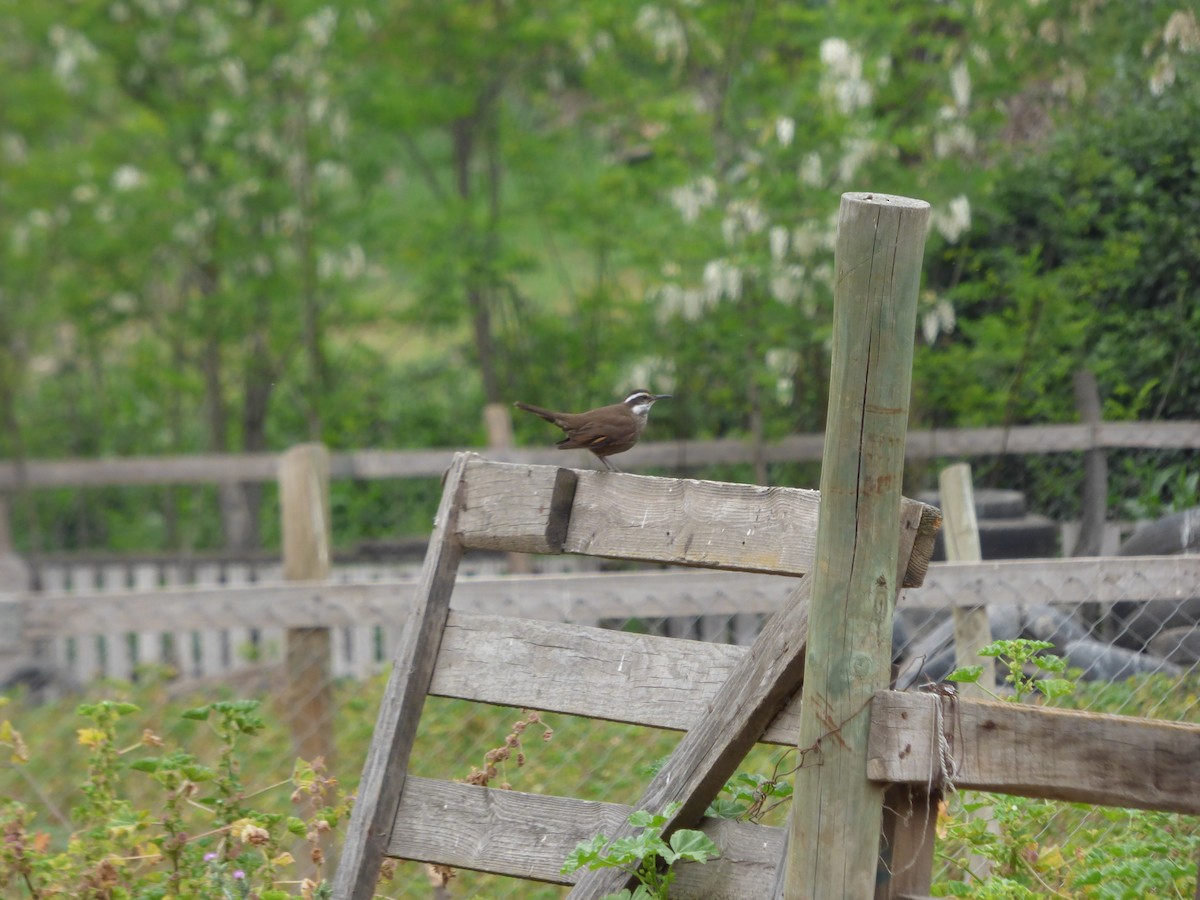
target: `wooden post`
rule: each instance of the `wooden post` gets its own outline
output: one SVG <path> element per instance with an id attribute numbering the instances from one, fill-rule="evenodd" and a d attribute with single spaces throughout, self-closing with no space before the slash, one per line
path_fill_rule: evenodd
<path id="1" fill-rule="evenodd" d="M 1103 447 L 1095 445 L 1084 453 L 1084 479 L 1081 501 L 1081 519 L 1079 535 L 1069 555 L 1076 557 L 1093 557 L 1103 555 L 1104 549 L 1103 545 L 1107 514 L 1108 480 L 1106 452 Z M 1101 405 L 1095 375 L 1086 369 L 1076 372 L 1073 381 L 1075 399 L 1081 422 L 1092 429 L 1093 441 L 1102 422 Z"/>
<path id="2" fill-rule="evenodd" d="M 961 463 L 945 468 L 939 476 L 939 485 L 943 522 L 942 533 L 944 537 L 947 560 L 951 562 L 980 562 L 982 558 L 978 525 L 974 500 L 971 469 L 969 464 Z M 992 641 L 986 606 L 956 606 L 952 612 L 955 631 L 956 661 L 958 666 L 979 665 L 984 668 L 977 685 L 963 685 L 963 695 L 982 699 L 995 691 L 995 657 L 981 657 L 978 651 Z"/>
<path id="3" fill-rule="evenodd" d="M 282 522 L 283 574 L 286 581 L 327 580 L 331 571 L 331 533 L 329 483 L 330 463 L 328 450 L 320 444 L 303 444 L 290 449 L 280 458 L 279 485 Z M 329 628 L 288 628 L 286 635 L 287 710 L 296 754 L 308 761 L 321 756 L 332 766 L 334 745 L 331 667 L 331 637 Z"/>
<path id="4" fill-rule="evenodd" d="M 871 897 L 874 892 L 882 816 L 883 788 L 866 779 L 870 698 L 889 685 L 893 606 L 897 583 L 900 505 L 918 291 L 929 207 L 924 201 L 871 193 L 847 193 L 842 196 L 835 252 L 835 296 L 830 399 L 821 483 L 821 497 L 799 741 L 799 755 L 784 877 L 786 898 Z"/>
<path id="5" fill-rule="evenodd" d="M 944 468 L 939 477 L 939 488 L 943 518 L 943 534 L 948 562 L 982 562 L 980 538 L 973 492 L 972 470 L 969 464 L 961 463 Z M 977 683 L 960 685 L 961 696 L 978 699 L 986 699 L 994 695 L 996 687 L 995 657 L 979 656 L 979 650 L 991 643 L 992 635 L 986 606 L 955 606 L 952 612 L 955 632 L 956 666 L 982 666 L 982 671 Z M 979 854 L 970 854 L 967 860 L 968 869 L 979 879 L 986 879 L 991 873 L 991 861 Z M 991 805 L 985 805 L 963 814 L 968 817 L 985 821 L 990 832 L 999 834 Z M 921 889 L 928 894 L 928 884 Z"/>

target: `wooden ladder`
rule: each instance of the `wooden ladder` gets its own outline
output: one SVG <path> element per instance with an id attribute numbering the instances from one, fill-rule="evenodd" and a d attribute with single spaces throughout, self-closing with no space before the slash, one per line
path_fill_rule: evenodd
<path id="1" fill-rule="evenodd" d="M 631 806 L 481 787 L 408 775 L 409 762 L 425 697 L 431 695 L 686 731 L 676 750 L 646 788 L 636 807 L 658 812 L 672 800 L 682 804 L 667 827 L 701 827 L 720 847 L 721 857 L 704 865 L 681 865 L 672 897 L 770 897 L 784 850 L 784 829 L 702 817 L 705 809 L 757 741 L 796 746 L 806 643 L 810 578 L 799 579 L 789 601 L 769 619 L 752 647 L 721 645 L 559 623 L 453 612 L 450 602 L 459 562 L 470 548 L 544 554 L 570 553 L 636 561 L 800 577 L 814 568 L 819 496 L 815 491 L 498 463 L 460 452 L 450 467 L 413 608 L 398 646 L 335 881 L 337 900 L 370 900 L 383 859 L 392 857 L 573 886 L 571 898 L 598 898 L 625 885 L 622 872 L 610 870 L 562 875 L 559 868 L 577 844 L 601 832 L 614 837 L 627 833 Z M 892 603 L 899 588 L 920 584 L 932 550 L 938 512 L 913 500 L 901 500 L 897 575 L 888 587 Z"/>

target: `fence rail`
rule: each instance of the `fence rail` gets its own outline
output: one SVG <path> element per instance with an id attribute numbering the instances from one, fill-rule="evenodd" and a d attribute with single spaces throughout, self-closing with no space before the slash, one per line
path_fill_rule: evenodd
<path id="1" fill-rule="evenodd" d="M 381 669 L 405 620 L 415 583 L 389 576 L 389 567 L 335 567 L 332 579 L 322 582 L 263 581 L 255 584 L 213 583 L 162 587 L 147 580 L 142 588 L 106 590 L 100 585 L 80 580 L 72 591 L 53 590 L 10 595 L 0 606 L 23 643 L 40 647 L 44 658 L 81 683 L 98 676 L 129 677 L 138 663 L 163 662 L 178 666 L 184 676 L 208 676 L 235 672 L 257 661 L 277 661 L 283 633 L 290 628 L 335 628 L 333 675 L 363 677 Z M 588 624 L 607 621 L 699 620 L 699 636 L 740 643 L 752 639 L 762 618 L 778 609 L 794 586 L 794 579 L 782 576 L 670 570 L 627 573 L 468 577 L 461 579 L 452 606 L 462 612 Z M 1200 556 L 1022 560 L 931 564 L 923 589 L 900 593 L 899 610 L 934 610 L 956 606 L 1075 605 L 1200 600 Z M 731 619 L 742 627 L 726 628 Z"/>
<path id="2" fill-rule="evenodd" d="M 907 459 L 933 459 L 952 456 L 1055 453 L 1119 448 L 1200 449 L 1200 421 L 1110 422 L 1097 425 L 1073 424 L 909 431 L 906 440 Z M 253 453 L 24 461 L 0 463 L 0 491 L 70 487 L 167 484 L 206 484 L 240 482 L 274 482 L 282 453 Z M 824 434 L 796 434 L 758 446 L 749 439 L 643 442 L 623 456 L 623 467 L 633 469 L 652 467 L 683 469 L 708 465 L 820 461 L 823 449 Z M 391 479 L 442 476 L 456 451 L 446 450 L 357 450 L 330 453 L 330 476 L 335 479 Z M 487 455 L 495 461 L 539 465 L 561 465 L 565 459 L 559 450 L 490 448 Z"/>

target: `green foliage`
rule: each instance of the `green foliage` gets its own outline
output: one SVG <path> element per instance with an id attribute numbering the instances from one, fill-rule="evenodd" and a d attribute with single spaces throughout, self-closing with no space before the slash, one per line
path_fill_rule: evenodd
<path id="1" fill-rule="evenodd" d="M 789 750 L 777 759 L 770 775 L 752 771 L 739 771 L 728 781 L 706 811 L 706 816 L 761 822 L 764 817 L 790 800 L 793 792 L 792 769 L 780 770 L 785 759 L 794 758 L 795 750 Z"/>
<path id="2" fill-rule="evenodd" d="M 67 10 L 10 1 L 1 5 L 0 230 L 9 237 L 0 248 L 0 454 L 14 458 L 272 450 L 313 438 L 337 447 L 482 445 L 482 404 L 524 399 L 558 407 L 591 407 L 640 383 L 678 396 L 654 421 L 655 437 L 776 436 L 821 428 L 827 404 L 832 222 L 840 191 L 867 187 L 922 196 L 934 204 L 914 421 L 933 425 L 1065 421 L 1073 416 L 1068 377 L 1081 364 L 1096 370 L 1110 418 L 1185 417 L 1196 394 L 1196 126 L 1194 22 L 1170 0 L 1140 4 L 1012 3 L 878 4 L 515 2 L 484 10 L 423 0 L 365 0 L 351 9 L 305 0 L 278 9 L 258 4 L 76 2 Z M 230 538 L 215 491 L 181 488 L 36 494 L 16 506 L 23 549 L 129 548 L 208 549 Z M 426 488 L 353 484 L 336 501 L 348 515 L 339 542 L 425 528 L 434 506 Z M 255 543 L 276 541 L 267 492 L 248 490 Z M 1065 508 L 1071 488 L 1030 466 L 1019 481 Z M 1113 501 L 1142 502 L 1133 472 L 1120 478 Z M 519 442 L 544 441 L 536 422 L 516 420 Z M 813 483 L 812 471 L 775 468 L 774 478 Z"/>
<path id="3" fill-rule="evenodd" d="M 689 829 L 678 829 L 671 834 L 669 840 L 664 840 L 662 834 L 669 817 L 677 811 L 681 804 L 669 804 L 663 813 L 656 814 L 645 810 L 635 810 L 628 818 L 629 823 L 640 830 L 636 835 L 612 840 L 601 834 L 579 844 L 568 857 L 561 870 L 566 875 L 583 868 L 594 870 L 609 868 L 620 868 L 639 881 L 637 888 L 609 895 L 607 900 L 665 900 L 676 873 L 670 868 L 678 861 L 706 862 L 719 856 L 718 848 L 703 832 Z"/>
<path id="4" fill-rule="evenodd" d="M 1025 639 L 995 640 L 979 650 L 979 655 L 995 658 L 1006 667 L 1005 681 L 1012 689 L 1011 701 L 1019 703 L 1036 692 L 1049 700 L 1056 700 L 1072 693 L 1077 685 L 1074 679 L 1047 677 L 1066 673 L 1068 661 L 1056 655 L 1042 653 L 1054 646 L 1053 642 Z M 948 681 L 977 684 L 982 672 L 982 666 L 963 666 L 946 676 Z"/>
<path id="5" fill-rule="evenodd" d="M 258 808 L 240 777 L 239 741 L 266 727 L 255 700 L 221 701 L 183 713 L 185 719 L 209 722 L 219 741 L 219 760 L 209 765 L 181 747 L 166 749 L 163 738 L 146 728 L 138 740 L 122 748 L 117 737 L 126 720 L 142 710 L 128 701 L 104 700 L 80 705 L 76 712 L 91 723 L 77 730 L 78 743 L 87 750 L 87 777 L 80 789 L 82 800 L 71 813 L 72 834 L 57 848 L 51 833 L 38 829 L 35 812 L 13 798 L 0 802 L 0 821 L 6 838 L 0 856 L 0 888 L 29 893 L 33 897 L 70 896 L 118 898 L 212 897 L 275 900 L 293 896 L 329 897 L 329 886 L 323 875 L 323 837 L 344 820 L 350 807 L 320 763 L 297 761 L 289 780 L 264 790 L 292 789 L 291 802 L 298 814 L 281 814 Z M 289 849 L 297 838 L 308 842 L 313 874 L 288 881 L 296 863 Z M 154 784 L 151 805 L 135 804 L 129 787 L 142 775 Z M 20 739 L 6 722 L 2 736 L 10 746 L 20 746 Z M 13 761 L 22 765 L 41 761 L 22 752 Z"/>
<path id="6" fill-rule="evenodd" d="M 939 857 L 948 865 L 947 877 L 934 881 L 933 896 L 958 897 L 1029 898 L 1058 895 L 1119 900 L 1156 896 L 1169 897 L 1185 896 L 1194 889 L 1196 873 L 1195 857 L 1200 847 L 1200 828 L 1194 819 L 1155 812 L 1111 809 L 971 792 L 960 799 L 956 813 L 946 815 L 939 823 Z M 992 862 L 992 873 L 982 881 L 967 873 L 965 862 L 968 855 L 978 855 Z M 985 806 L 995 824 L 990 828 L 986 819 L 966 815 Z"/>

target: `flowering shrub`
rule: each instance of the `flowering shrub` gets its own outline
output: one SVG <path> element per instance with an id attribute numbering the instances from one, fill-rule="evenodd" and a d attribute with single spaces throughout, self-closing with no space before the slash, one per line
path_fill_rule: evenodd
<path id="1" fill-rule="evenodd" d="M 70 815 L 71 832 L 59 846 L 24 804 L 0 799 L 0 888 L 35 898 L 79 897 L 88 900 L 167 900 L 190 897 L 277 900 L 297 896 L 311 900 L 330 896 L 325 849 L 331 832 L 348 813 L 349 801 L 341 796 L 335 780 L 326 775 L 322 760 L 296 762 L 290 780 L 250 793 L 241 779 L 238 742 L 264 728 L 257 701 L 227 700 L 188 710 L 183 717 L 208 723 L 221 741 L 216 765 L 207 764 L 185 750 L 166 748 L 162 739 L 147 728 L 136 742 L 121 748 L 117 740 L 117 723 L 140 710 L 134 703 L 106 700 L 79 706 L 77 712 L 90 722 L 77 732 L 79 742 L 89 750 L 87 778 L 81 788 L 82 799 Z M 154 810 L 138 808 L 127 798 L 128 778 L 152 778 L 159 801 Z M 20 734 L 7 720 L 0 724 L 0 743 L 9 750 L 12 765 L 27 765 L 30 754 Z M 255 797 L 290 785 L 292 816 L 255 809 Z M 299 862 L 292 853 L 304 848 L 305 862 Z"/>

